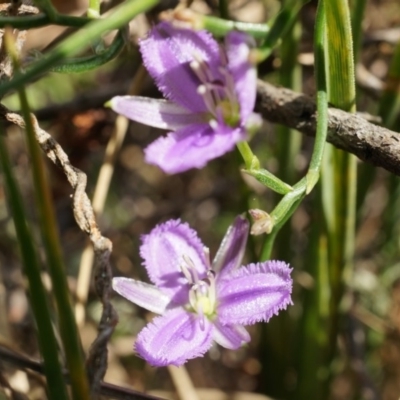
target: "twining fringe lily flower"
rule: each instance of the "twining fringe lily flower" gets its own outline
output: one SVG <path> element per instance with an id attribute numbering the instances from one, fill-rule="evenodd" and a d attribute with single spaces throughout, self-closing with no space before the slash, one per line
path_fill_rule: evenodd
<path id="1" fill-rule="evenodd" d="M 291 268 L 282 261 L 269 261 L 240 267 L 248 235 L 248 221 L 239 215 L 228 230 L 211 266 L 208 252 L 194 231 L 188 225 L 177 220 L 172 220 L 157 226 L 147 235 L 143 236 L 140 251 L 152 285 L 131 279 L 119 277 L 113 279 L 113 288 L 121 295 L 136 304 L 161 316 L 156 317 L 138 334 L 135 346 L 136 352 L 153 366 L 181 365 L 188 360 L 202 355 L 209 350 L 214 341 L 226 348 L 235 349 L 250 341 L 250 337 L 243 325 L 253 324 L 260 321 L 267 321 L 280 310 L 286 308 L 291 302 L 292 280 L 290 276 Z"/>
<path id="2" fill-rule="evenodd" d="M 252 40 L 249 36 L 241 32 L 232 32 L 227 35 L 224 47 L 220 46 L 208 32 L 177 28 L 166 22 L 162 22 L 153 28 L 146 39 L 140 41 L 140 49 L 146 68 L 167 100 L 159 100 L 135 96 L 116 96 L 110 102 L 113 110 L 135 121 L 155 127 L 172 131 L 166 137 L 162 137 L 150 144 L 145 150 L 145 158 L 148 163 L 157 165 L 166 172 L 171 174 L 205 166 L 208 161 L 220 156 L 233 149 L 236 143 L 246 139 L 248 131 L 257 129 L 261 123 L 260 115 L 253 113 L 256 94 L 256 71 L 249 59 Z"/>

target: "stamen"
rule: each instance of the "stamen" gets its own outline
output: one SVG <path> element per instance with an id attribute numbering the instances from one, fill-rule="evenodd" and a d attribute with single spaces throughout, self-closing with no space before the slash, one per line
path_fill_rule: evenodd
<path id="1" fill-rule="evenodd" d="M 228 65 L 228 58 L 226 53 L 222 47 L 219 47 L 219 53 L 221 61 L 221 64 L 226 65 Z"/>
<path id="2" fill-rule="evenodd" d="M 207 276 L 209 281 L 208 296 L 213 310 L 215 308 L 216 302 L 216 290 L 215 273 L 212 269 L 207 272 Z"/>
<path id="3" fill-rule="evenodd" d="M 211 92 L 206 85 L 202 85 L 198 86 L 197 91 L 197 92 L 204 97 L 203 98 L 203 99 L 206 106 L 210 113 L 214 114 L 215 112 L 216 105 L 215 100 Z"/>
<path id="4" fill-rule="evenodd" d="M 194 52 L 193 55 L 194 60 L 199 64 L 199 67 L 205 79 L 204 78 L 204 82 L 211 81 L 213 80 L 213 75 L 212 77 L 211 71 L 207 63 L 198 52 Z"/>
<path id="5" fill-rule="evenodd" d="M 189 270 L 185 264 L 181 264 L 180 267 L 181 271 L 189 283 L 192 284 L 194 283 L 191 275 Z"/>
<path id="6" fill-rule="evenodd" d="M 207 63 L 199 52 L 193 52 L 193 59 L 189 65 L 193 72 L 201 83 L 197 88 L 197 92 L 202 98 L 207 109 L 214 118 L 209 122 L 212 129 L 216 129 L 220 123 L 233 127 L 237 125 L 240 121 L 238 100 L 236 95 L 234 79 L 227 66 L 228 62 L 226 53 L 220 47 L 220 55 L 222 66 L 218 67 L 219 74 L 215 75 Z"/>
<path id="7" fill-rule="evenodd" d="M 196 285 L 199 281 L 199 279 L 196 268 L 192 260 L 188 256 L 184 254 L 182 257 L 183 259 L 186 263 L 188 267 L 187 270 L 191 278 L 189 281 L 191 283 L 195 283 Z"/>
<path id="8" fill-rule="evenodd" d="M 232 74 L 225 68 L 220 66 L 219 71 L 224 77 L 225 79 L 225 92 L 229 101 L 232 103 L 236 103 L 237 101 L 234 82 Z"/>
<path id="9" fill-rule="evenodd" d="M 199 85 L 197 89 L 197 93 L 201 95 L 205 95 L 207 91 L 207 89 L 205 85 Z"/>
<path id="10" fill-rule="evenodd" d="M 209 248 L 207 247 L 203 247 L 204 257 L 205 255 L 205 260 L 208 271 L 212 270 L 211 269 L 210 252 Z M 208 272 L 207 273 L 208 275 Z"/>
<path id="11" fill-rule="evenodd" d="M 190 62 L 190 67 L 194 73 L 200 81 L 200 82 L 205 83 L 207 82 L 207 75 L 199 62 L 195 60 L 195 61 Z"/>
<path id="12" fill-rule="evenodd" d="M 190 291 L 189 289 L 189 303 L 193 310 L 197 312 L 197 297 L 195 291 L 194 292 L 192 288 Z"/>
<path id="13" fill-rule="evenodd" d="M 209 126 L 210 125 L 212 129 L 217 129 L 218 127 L 218 123 L 215 119 L 211 119 L 209 122 Z"/>

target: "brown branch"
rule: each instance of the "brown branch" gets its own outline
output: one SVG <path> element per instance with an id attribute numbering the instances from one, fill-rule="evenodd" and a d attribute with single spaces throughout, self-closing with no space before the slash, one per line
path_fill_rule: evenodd
<path id="1" fill-rule="evenodd" d="M 49 133 L 40 128 L 35 116 L 31 114 L 32 121 L 37 141 L 48 158 L 56 165 L 62 169 L 73 190 L 73 210 L 76 222 L 82 231 L 88 234 L 94 248 L 94 277 L 96 292 L 102 303 L 103 310 L 98 329 L 98 335 L 91 347 L 87 361 L 87 369 L 92 392 L 98 392 L 100 383 L 104 376 L 107 368 L 107 343 L 118 321 L 118 316 L 110 301 L 112 290 L 111 284 L 112 274 L 109 259 L 112 249 L 112 244 L 110 240 L 102 236 L 97 224 L 91 203 L 85 191 L 87 178 L 83 172 L 71 165 L 68 157 L 59 144 L 53 139 Z M 19 114 L 11 112 L 4 107 L 0 105 L 0 116 L 7 121 L 24 128 L 26 123 Z"/>
<path id="2" fill-rule="evenodd" d="M 363 117 L 357 114 L 352 114 L 333 108 L 329 108 L 328 132 L 327 141 L 336 147 L 353 154 L 364 161 L 383 168 L 396 175 L 400 176 L 400 134 L 369 122 Z M 281 124 L 295 129 L 309 136 L 315 136 L 317 116 L 315 102 L 308 96 L 283 88 L 278 88 L 268 83 L 259 81 L 257 85 L 258 99 L 257 97 L 256 111 L 262 114 L 263 118 L 271 122 Z"/>

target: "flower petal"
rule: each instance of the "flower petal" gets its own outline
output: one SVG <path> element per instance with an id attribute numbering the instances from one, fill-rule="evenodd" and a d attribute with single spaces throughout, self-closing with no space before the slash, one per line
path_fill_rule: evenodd
<path id="1" fill-rule="evenodd" d="M 217 296 L 219 305 L 217 311 L 220 322 L 227 325 L 234 324 L 248 325 L 260 321 L 267 321 L 281 309 L 285 309 L 291 303 L 292 280 L 290 277 L 291 268 L 285 263 L 281 261 L 268 261 L 263 263 L 253 264 L 241 268 L 235 271 L 228 277 L 217 282 Z"/>
<path id="2" fill-rule="evenodd" d="M 255 104 L 256 96 L 256 87 L 257 75 L 255 67 L 249 60 L 250 52 L 251 48 L 256 46 L 254 40 L 248 35 L 242 32 L 236 31 L 231 31 L 226 37 L 225 43 L 229 69 L 233 77 L 237 96 L 239 100 L 241 117 L 242 121 L 246 121 L 248 117 L 252 112 Z"/>
<path id="3" fill-rule="evenodd" d="M 200 322 L 202 320 L 197 316 L 186 311 L 182 308 L 177 308 L 167 312 L 167 313 L 161 317 L 157 317 L 140 332 L 135 343 L 135 348 L 138 353 L 142 357 L 153 366 L 164 366 L 172 364 L 178 366 L 184 364 L 187 360 L 201 356 L 208 351 L 212 343 L 212 325 L 205 317 L 203 327 Z"/>
<path id="4" fill-rule="evenodd" d="M 207 110 L 204 102 L 202 96 L 197 93 L 197 89 L 200 84 L 199 80 L 193 72 L 189 65 L 194 59 L 194 54 L 206 62 L 213 72 L 213 76 L 220 76 L 218 69 L 220 63 L 219 52 L 219 48 L 217 43 L 208 32 L 185 29 L 181 29 L 174 27 L 168 22 L 162 22 L 153 28 L 150 32 L 147 38 L 140 42 L 140 48 L 142 55 L 144 64 L 152 77 L 154 78 L 160 90 L 167 98 L 192 111 L 197 112 L 203 112 Z"/>
<path id="5" fill-rule="evenodd" d="M 163 313 L 170 302 L 170 298 L 155 286 L 139 281 L 132 279 L 120 277 L 112 279 L 112 286 L 115 291 L 133 303 L 150 311 L 159 314 Z"/>
<path id="6" fill-rule="evenodd" d="M 236 269 L 240 266 L 243 258 L 247 241 L 249 226 L 247 219 L 239 215 L 235 219 L 232 225 L 228 229 L 223 239 L 212 264 L 212 269 L 216 272 L 223 273 L 222 276 L 227 273 Z M 216 276 L 219 276 L 217 277 L 221 278 L 221 274 Z"/>
<path id="7" fill-rule="evenodd" d="M 192 124 L 178 131 L 169 134 L 156 140 L 145 149 L 145 158 L 148 163 L 157 165 L 165 172 L 170 174 L 182 172 L 192 168 L 201 168 L 205 166 L 207 162 L 220 156 L 233 149 L 237 142 L 244 139 L 247 135 L 240 129 L 234 129 L 221 126 L 215 131 L 207 124 Z"/>
<path id="8" fill-rule="evenodd" d="M 249 342 L 251 338 L 248 332 L 243 326 L 239 325 L 223 325 L 217 321 L 214 322 L 213 338 L 218 344 L 225 348 L 232 349 L 232 350 L 237 349 L 244 344 Z"/>
<path id="9" fill-rule="evenodd" d="M 162 129 L 175 130 L 196 122 L 204 122 L 201 114 L 196 114 L 169 101 L 161 99 L 154 99 L 137 96 L 117 96 L 111 99 L 111 108 L 116 112 L 132 120 L 143 124 Z"/>
<path id="10" fill-rule="evenodd" d="M 180 220 L 171 220 L 155 227 L 149 234 L 142 236 L 142 244 L 140 250 L 140 254 L 144 260 L 144 266 L 146 267 L 150 280 L 172 299 L 170 300 L 177 304 L 186 304 L 188 301 L 188 294 L 190 287 L 187 280 L 181 270 L 182 265 L 187 265 L 183 257 L 190 259 L 197 272 L 199 279 L 205 279 L 207 270 L 204 250 L 204 246 L 198 237 L 196 232 L 185 223 L 181 223 Z"/>

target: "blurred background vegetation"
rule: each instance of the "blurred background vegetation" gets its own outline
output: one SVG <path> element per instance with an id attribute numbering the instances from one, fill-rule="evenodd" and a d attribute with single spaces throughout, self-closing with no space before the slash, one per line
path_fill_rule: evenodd
<path id="1" fill-rule="evenodd" d="M 320 306 L 317 296 L 333 296 L 330 284 L 321 279 L 321 233 L 317 229 L 324 221 L 321 184 L 306 198 L 279 233 L 271 257 L 289 262 L 294 269 L 294 305 L 268 323 L 249 327 L 253 339 L 249 345 L 235 352 L 215 346 L 204 358 L 189 361 L 186 366 L 195 387 L 215 389 L 202 395 L 204 399 L 228 399 L 231 392 L 246 392 L 243 398 L 254 399 L 350 399 L 397 400 L 400 396 L 400 180 L 386 171 L 358 162 L 358 178 L 350 183 L 357 187 L 354 248 L 352 252 L 350 274 L 341 278 L 345 283 L 332 311 L 338 315 L 329 355 L 322 354 L 320 338 L 332 328 L 309 310 Z M 140 235 L 149 232 L 155 224 L 171 218 L 180 218 L 193 226 L 214 255 L 226 230 L 236 215 L 252 208 L 271 211 L 279 199 L 275 193 L 239 171 L 243 162 L 236 151 L 213 161 L 205 168 L 169 177 L 157 168 L 144 163 L 142 149 L 163 132 L 133 122 L 129 125 L 120 150 L 112 161 L 114 172 L 110 187 L 98 177 L 104 161 L 107 144 L 116 137 L 116 114 L 102 105 L 114 95 L 128 93 L 129 88 L 139 95 L 160 97 L 152 81 L 142 68 L 137 42 L 159 17 L 160 8 L 140 15 L 130 23 L 129 43 L 115 59 L 93 71 L 65 74 L 49 72 L 27 87 L 28 101 L 41 126 L 55 138 L 68 155 L 72 165 L 87 173 L 89 197 L 104 184 L 107 196 L 104 208 L 96 215 L 102 233 L 114 243 L 111 261 L 114 275 L 148 280 L 138 253 Z M 382 117 L 382 124 L 393 131 L 400 132 L 400 4 L 398 0 L 352 0 L 350 4 L 354 32 L 360 32 L 355 45 L 357 110 Z M 4 191 L 0 186 L 0 345 L 35 359 L 41 359 L 27 291 L 26 278 L 22 272 L 18 240 Z M 109 361 L 105 381 L 142 391 L 151 391 L 165 398 L 176 389 L 166 368 L 152 369 L 133 354 L 134 337 L 151 317 L 148 313 L 115 295 L 113 303 L 119 315 L 119 322 L 109 344 Z M 295 21 L 270 56 L 259 65 L 259 78 L 311 96 L 315 95 L 313 40 L 317 1 L 305 3 Z M 266 122 L 250 144 L 264 167 L 292 185 L 303 176 L 308 166 L 314 140 L 281 126 Z M 76 293 L 80 269 L 88 267 L 80 261 L 88 239 L 77 227 L 71 207 L 71 187 L 59 168 L 46 161 L 70 292 Z M 40 258 L 44 257 L 39 233 L 40 219 L 33 201 L 34 191 L 30 174 L 31 164 L 20 128 L 12 126 L 7 129 L 7 145 Z M 38 374 L 3 361 L 0 355 L 0 399 L 9 398 L 3 378 L 17 391 L 32 399 L 45 399 L 43 380 Z M 283 2 L 276 0 L 231 0 L 229 4 L 230 17 L 240 21 L 263 23 L 279 15 Z M 38 51 L 48 51 L 66 28 L 46 26 L 28 31 L 22 61 L 34 60 Z M 83 348 L 87 351 L 97 334 L 101 305 L 91 284 L 85 306 L 86 314 L 79 327 Z M 87 11 L 87 2 L 80 0 L 66 2 L 53 0 L 54 5 L 62 14 L 81 15 Z M 217 0 L 193 0 L 189 6 L 198 13 L 220 15 Z M 246 262 L 257 262 L 262 252 L 264 236 L 249 238 Z M 5 106 L 17 112 L 20 108 L 17 94 L 11 93 L 2 100 Z M 48 272 L 43 267 L 42 277 L 51 300 L 52 294 Z M 345 189 L 336 184 L 324 194 L 333 197 Z M 176 7 L 177 1 L 161 1 L 162 9 Z M 112 40 L 105 36 L 106 46 Z"/>

